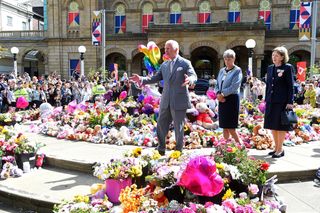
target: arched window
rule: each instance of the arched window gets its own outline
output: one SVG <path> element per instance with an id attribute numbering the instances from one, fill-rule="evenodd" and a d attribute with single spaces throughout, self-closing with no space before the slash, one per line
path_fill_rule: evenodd
<path id="1" fill-rule="evenodd" d="M 271 4 L 269 0 L 261 0 L 260 3 L 259 8 L 259 12 L 258 17 L 259 19 L 263 19 L 265 24 L 270 31 L 271 27 Z"/>
<path id="2" fill-rule="evenodd" d="M 115 32 L 116 34 L 125 33 L 126 31 L 126 19 L 125 8 L 124 4 L 119 4 L 116 6 L 115 15 Z"/>
<path id="3" fill-rule="evenodd" d="M 292 29 L 298 29 L 299 27 L 299 22 L 300 8 L 300 4 L 301 4 L 300 0 L 292 0 L 291 2 L 290 19 L 290 23 L 289 28 Z"/>
<path id="4" fill-rule="evenodd" d="M 181 5 L 177 2 L 175 2 L 171 4 L 170 9 L 170 24 L 181 24 L 182 22 Z"/>
<path id="5" fill-rule="evenodd" d="M 73 2 L 70 2 L 68 10 L 68 26 L 71 27 L 79 27 L 80 25 L 80 19 L 79 8 L 79 4 L 75 1 L 71 1 Z"/>
<path id="6" fill-rule="evenodd" d="M 144 33 L 146 28 L 148 28 L 148 24 L 151 22 L 153 22 L 153 5 L 150 3 L 146 3 L 143 5 L 142 12 L 142 32 Z"/>
<path id="7" fill-rule="evenodd" d="M 229 21 L 231 23 L 239 23 L 240 21 L 240 4 L 239 0 L 231 0 L 229 3 L 228 22 Z"/>
<path id="8" fill-rule="evenodd" d="M 207 1 L 202 1 L 199 6 L 198 21 L 198 23 L 202 24 L 207 23 L 211 23 L 211 12 L 210 3 Z"/>

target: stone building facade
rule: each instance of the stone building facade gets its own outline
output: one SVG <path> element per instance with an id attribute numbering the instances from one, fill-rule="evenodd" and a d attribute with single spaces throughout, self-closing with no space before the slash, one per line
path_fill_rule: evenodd
<path id="1" fill-rule="evenodd" d="M 310 64 L 310 42 L 298 42 L 298 29 L 293 29 L 291 13 L 300 4 L 300 0 L 57 0 L 47 0 L 48 22 L 48 31 L 44 34 L 45 38 L 40 42 L 44 45 L 39 50 L 43 55 L 46 70 L 41 72 L 47 74 L 55 70 L 59 72 L 66 77 L 71 73 L 72 63 L 79 58 L 78 47 L 82 45 L 86 46 L 85 61 L 85 72 L 88 73 L 90 69 L 97 69 L 102 65 L 101 46 L 92 46 L 91 37 L 92 11 L 106 9 L 106 69 L 110 64 L 117 63 L 121 72 L 126 71 L 130 74 L 135 73 L 142 74 L 145 69 L 143 62 L 143 54 L 138 51 L 138 44 L 146 44 L 150 41 L 154 41 L 162 51 L 167 39 L 176 39 L 180 45 L 180 54 L 190 59 L 197 72 L 199 77 L 204 78 L 217 73 L 219 68 L 223 66 L 223 52 L 229 48 L 234 49 L 237 55 L 237 64 L 245 71 L 248 65 L 248 51 L 245 45 L 246 40 L 253 38 L 256 42 L 253 58 L 253 74 L 259 77 L 264 75 L 267 65 L 271 63 L 271 52 L 274 47 L 281 45 L 285 45 L 294 61 L 306 60 Z M 317 48 L 316 63 L 320 62 L 320 44 Z M 319 20 L 317 37 L 319 41 Z M 21 53 L 31 50 L 27 47 Z M 38 43 L 30 49 L 37 48 Z M 320 11 L 318 7 L 318 17 L 320 17 Z"/>

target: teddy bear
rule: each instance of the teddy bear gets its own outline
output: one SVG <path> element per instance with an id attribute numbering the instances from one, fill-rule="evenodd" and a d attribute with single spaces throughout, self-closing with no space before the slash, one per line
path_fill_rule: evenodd
<path id="1" fill-rule="evenodd" d="M 262 128 L 261 125 L 258 125 L 253 128 L 253 135 L 251 139 L 255 147 L 260 150 L 263 149 L 273 148 L 273 143 L 272 136 L 268 133 L 266 129 Z"/>
<path id="2" fill-rule="evenodd" d="M 121 126 L 123 127 L 120 127 L 118 134 L 118 139 L 124 141 L 122 142 L 126 145 L 130 145 L 132 140 L 130 134 L 130 130 L 125 126 Z"/>
<path id="3" fill-rule="evenodd" d="M 189 149 L 195 149 L 202 148 L 201 141 L 201 139 L 198 132 L 194 131 L 190 133 L 189 138 L 188 145 L 186 145 L 186 148 Z"/>
<path id="4" fill-rule="evenodd" d="M 215 114 L 210 110 L 206 104 L 207 103 L 199 102 L 201 103 L 197 103 L 196 108 L 198 110 L 199 114 L 196 119 L 197 124 L 204 127 L 204 128 L 211 129 L 215 128 L 216 126 L 211 118 L 212 114 L 213 115 Z"/>
<path id="5" fill-rule="evenodd" d="M 171 150 L 175 149 L 176 145 L 175 133 L 173 131 L 169 131 L 166 138 L 166 148 Z"/>
<path id="6" fill-rule="evenodd" d="M 6 179 L 12 177 L 21 177 L 23 173 L 23 171 L 16 166 L 14 165 L 10 162 L 5 162 L 7 163 L 4 163 L 2 170 L 0 174 L 0 178 L 2 179 Z"/>

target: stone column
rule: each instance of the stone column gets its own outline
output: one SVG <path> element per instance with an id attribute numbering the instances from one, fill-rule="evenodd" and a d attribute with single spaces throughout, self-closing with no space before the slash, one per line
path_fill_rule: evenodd
<path id="1" fill-rule="evenodd" d="M 262 78 L 261 73 L 261 63 L 264 57 L 265 56 L 258 54 L 260 55 L 256 55 L 255 60 L 254 66 L 256 71 L 255 76 L 259 78 Z"/>
<path id="2" fill-rule="evenodd" d="M 224 68 L 224 61 L 223 56 L 218 56 L 218 59 L 220 63 L 218 70 L 219 69 L 220 70 L 223 66 Z"/>
<path id="3" fill-rule="evenodd" d="M 131 68 L 132 70 L 132 60 L 129 60 L 128 58 L 126 66 L 127 68 L 127 72 L 128 76 L 131 76 L 132 72 Z"/>

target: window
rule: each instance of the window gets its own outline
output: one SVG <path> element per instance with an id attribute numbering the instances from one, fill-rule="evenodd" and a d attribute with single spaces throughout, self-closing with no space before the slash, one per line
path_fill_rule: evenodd
<path id="1" fill-rule="evenodd" d="M 11 16 L 7 16 L 7 26 L 13 26 L 13 18 Z"/>
<path id="2" fill-rule="evenodd" d="M 270 31 L 271 27 L 271 4 L 269 0 L 261 0 L 259 6 L 259 12 L 258 16 L 260 20 L 261 19 L 265 21 L 264 22 L 268 30 L 269 29 Z"/>
<path id="3" fill-rule="evenodd" d="M 173 3 L 172 3 L 170 7 L 170 23 L 173 24 L 181 24 L 182 22 L 181 7 L 179 3 L 177 2 Z"/>
<path id="4" fill-rule="evenodd" d="M 27 23 L 26 22 L 22 22 L 22 30 L 27 30 Z"/>
<path id="5" fill-rule="evenodd" d="M 116 34 L 125 33 L 126 31 L 126 21 L 125 6 L 122 4 L 118 4 L 116 8 L 115 19 L 115 32 Z"/>
<path id="6" fill-rule="evenodd" d="M 211 23 L 211 12 L 210 3 L 208 1 L 204 1 L 200 3 L 199 8 L 198 19 L 198 23 L 202 24 L 207 23 Z"/>
<path id="7" fill-rule="evenodd" d="M 71 27 L 79 27 L 80 25 L 80 21 L 79 6 L 77 2 L 73 1 L 69 4 L 68 21 L 68 26 Z"/>
<path id="8" fill-rule="evenodd" d="M 290 23 L 289 28 L 292 29 L 298 29 L 299 27 L 299 22 L 300 8 L 300 4 L 301 4 L 300 0 L 292 0 L 291 4 L 290 17 Z"/>
<path id="9" fill-rule="evenodd" d="M 228 22 L 233 23 L 239 23 L 240 21 L 240 2 L 237 0 L 233 0 L 229 2 L 229 7 L 228 18 Z"/>
<path id="10" fill-rule="evenodd" d="M 151 3 L 147 3 L 143 5 L 142 14 L 142 32 L 144 33 L 146 28 L 148 28 L 148 24 L 153 22 L 153 7 Z"/>
<path id="11" fill-rule="evenodd" d="M 44 24 L 40 24 L 39 26 L 39 30 L 44 30 Z"/>

